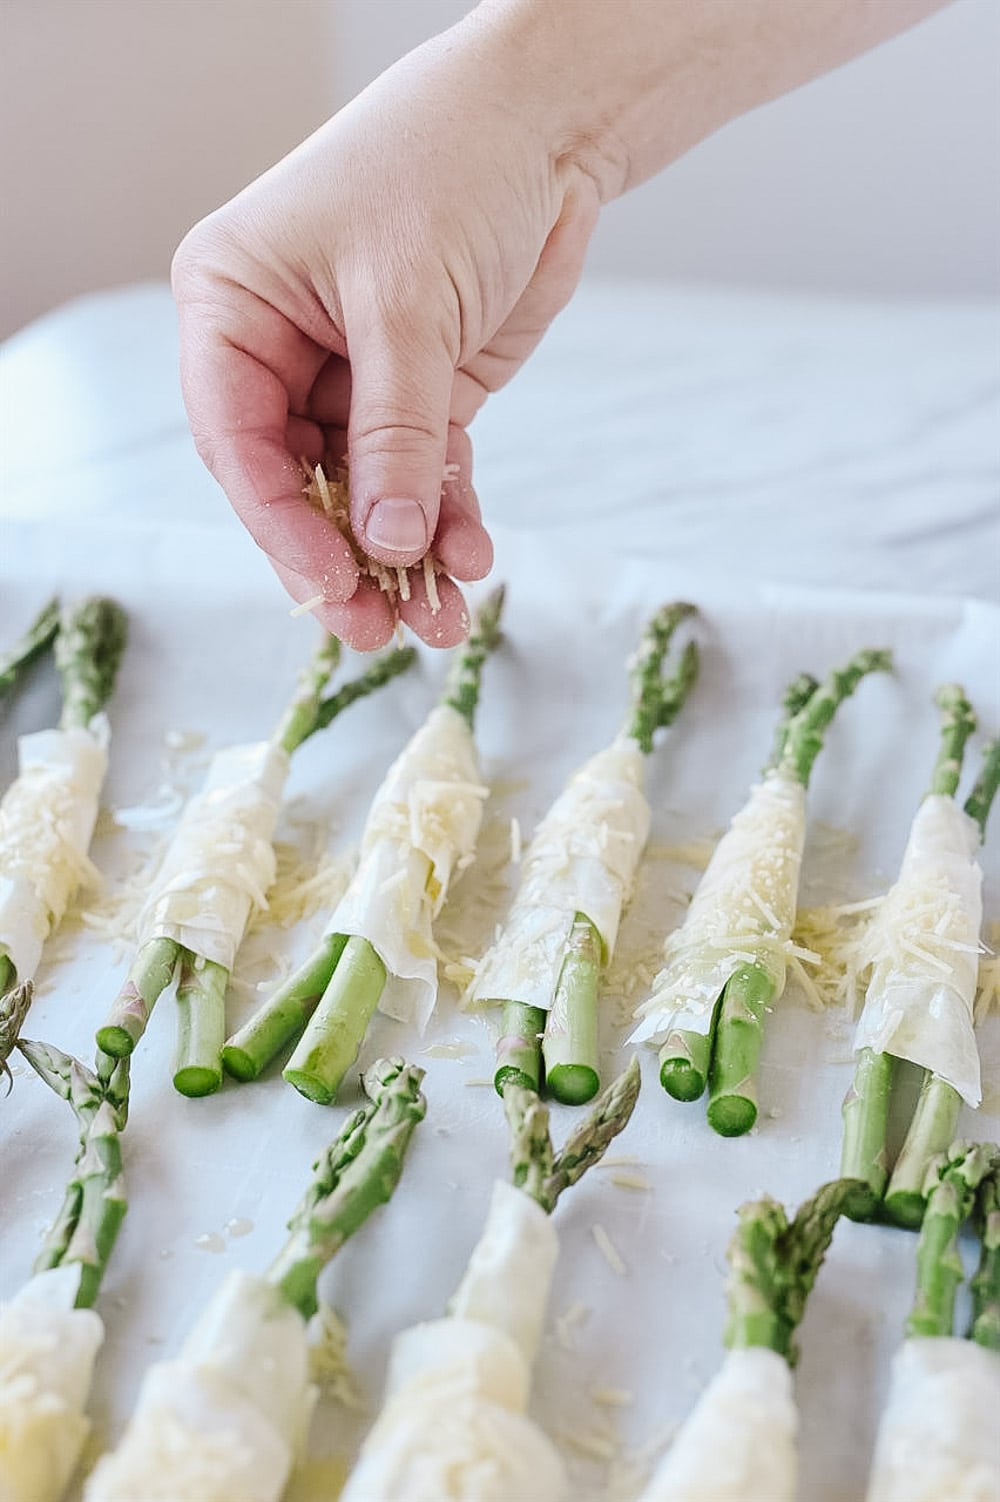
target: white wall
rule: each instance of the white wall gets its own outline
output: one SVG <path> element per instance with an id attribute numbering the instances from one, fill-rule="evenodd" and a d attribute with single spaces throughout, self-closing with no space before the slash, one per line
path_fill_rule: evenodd
<path id="1" fill-rule="evenodd" d="M 317 125 L 331 111 L 330 0 L 0 0 L 0 337 L 73 293 L 167 273 L 174 246 L 189 226 L 244 185 Z"/>
<path id="2" fill-rule="evenodd" d="M 167 273 L 172 248 L 188 226 L 266 167 L 398 55 L 464 14 L 467 0 L 0 0 L 0 336 L 75 292 Z M 601 271 L 892 293 L 958 294 L 1000 290 L 1000 89 L 1000 2 L 959 0 L 952 8 L 880 51 L 722 131 L 656 180 L 605 211 L 589 264 Z"/>
<path id="3" fill-rule="evenodd" d="M 605 210 L 587 263 L 591 269 L 693 279 L 893 294 L 969 294 L 1000 291 L 1000 3 L 996 0 L 958 0 L 954 5 L 873 53 L 725 128 L 663 174 Z M 346 99 L 403 51 L 453 22 L 471 7 L 464 0 L 335 0 L 337 97 Z M 801 0 L 805 4 L 835 4 L 838 0 Z"/>

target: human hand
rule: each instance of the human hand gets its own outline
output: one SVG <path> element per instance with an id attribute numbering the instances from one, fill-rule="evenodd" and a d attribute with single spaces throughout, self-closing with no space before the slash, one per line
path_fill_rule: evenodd
<path id="1" fill-rule="evenodd" d="M 493 557 L 471 480 L 471 445 L 465 429 L 486 398 L 516 372 L 576 286 L 601 199 L 595 179 L 560 142 L 557 121 L 546 117 L 545 89 L 519 87 L 524 61 L 509 37 L 475 12 L 459 26 L 406 57 L 279 164 L 191 231 L 174 257 L 173 279 L 180 320 L 182 388 L 198 450 L 292 596 L 299 602 L 324 597 L 313 612 L 325 627 L 362 650 L 385 643 L 398 615 L 429 643 L 449 647 L 465 634 L 468 618 L 456 583 L 484 577 Z M 411 577 L 410 600 L 393 603 L 361 569 L 336 527 L 306 500 L 298 458 L 316 461 L 349 456 L 352 531 L 366 554 L 393 568 L 414 565 L 430 550 L 444 571 L 438 582 L 440 608 L 433 613 L 420 568 Z"/>

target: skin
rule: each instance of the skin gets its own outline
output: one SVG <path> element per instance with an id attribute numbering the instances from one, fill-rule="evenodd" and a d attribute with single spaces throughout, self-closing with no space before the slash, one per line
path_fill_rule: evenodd
<path id="1" fill-rule="evenodd" d="M 472 484 L 472 450 L 466 429 L 485 399 L 513 377 L 574 291 L 602 205 L 666 165 L 728 120 L 846 61 L 940 8 L 939 0 L 674 0 L 484 0 L 458 25 L 402 59 L 275 167 L 190 231 L 174 256 L 173 281 L 180 319 L 182 386 L 197 450 L 295 601 L 324 596 L 314 613 L 327 629 L 362 650 L 384 645 L 396 624 L 389 602 L 359 570 L 334 526 L 305 502 L 298 458 L 350 457 L 353 532 L 370 556 L 392 566 L 413 566 L 430 549 L 447 573 L 439 578 L 440 612 L 431 613 L 419 570 L 399 616 L 428 642 L 446 648 L 464 637 L 469 621 L 457 583 L 486 576 L 493 553 Z"/>

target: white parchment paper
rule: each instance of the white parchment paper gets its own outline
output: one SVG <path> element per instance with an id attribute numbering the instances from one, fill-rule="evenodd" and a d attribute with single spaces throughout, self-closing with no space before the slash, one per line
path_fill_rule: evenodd
<path id="1" fill-rule="evenodd" d="M 996 610 L 978 603 L 760 587 L 749 578 L 675 576 L 659 562 L 624 562 L 501 533 L 496 576 L 508 580 L 507 646 L 488 667 L 478 733 L 486 779 L 498 785 L 485 820 L 518 818 L 525 840 L 571 770 L 616 733 L 626 708 L 625 663 L 644 615 L 665 598 L 688 597 L 701 605 L 702 677 L 691 703 L 650 764 L 651 850 L 618 950 L 641 952 L 653 928 L 677 922 L 698 873 L 654 855 L 657 848 L 719 830 L 744 798 L 766 755 L 783 684 L 802 668 L 819 673 L 861 645 L 893 646 L 899 674 L 869 679 L 839 715 L 814 774 L 802 899 L 866 897 L 891 881 L 936 749 L 935 684 L 963 680 L 988 731 L 1000 726 Z M 616 1465 L 582 1456 L 568 1435 L 614 1427 L 630 1455 L 682 1419 L 722 1358 L 724 1252 L 738 1202 L 763 1190 L 793 1204 L 838 1170 L 841 1100 L 852 1073 L 848 1019 L 811 1013 L 792 984 L 766 1030 L 760 1128 L 736 1142 L 714 1137 L 700 1107 L 674 1104 L 658 1088 L 650 1052 L 637 1114 L 616 1149 L 637 1163 L 594 1170 L 558 1208 L 561 1254 L 531 1409 L 566 1452 L 581 1500 L 628 1496 L 628 1479 Z M 193 1102 L 172 1091 L 173 1001 L 164 997 L 136 1057 L 125 1154 L 131 1206 L 100 1299 L 109 1337 L 98 1364 L 93 1409 L 99 1437 L 117 1437 L 145 1366 L 178 1350 L 192 1317 L 231 1268 L 265 1269 L 318 1151 L 357 1100 L 352 1088 L 332 1110 L 306 1103 L 277 1076 Z M 10 638 L 51 589 L 114 591 L 133 614 L 132 638 L 112 712 L 115 748 L 104 800 L 112 807 L 142 803 L 168 782 L 197 786 L 198 771 L 164 749 L 168 731 L 204 731 L 206 750 L 267 735 L 314 640 L 310 621 L 291 621 L 262 563 L 236 529 L 213 534 L 211 551 L 193 545 L 198 529 L 119 528 L 84 555 L 80 532 L 27 526 L 15 535 L 0 606 L 0 639 Z M 442 1313 L 483 1223 L 494 1177 L 505 1174 L 505 1132 L 499 1103 L 489 1084 L 492 1038 L 481 1020 L 461 1014 L 447 989 L 425 1036 L 377 1016 L 363 1057 L 400 1050 L 427 1068 L 428 1122 L 418 1131 L 400 1192 L 340 1254 L 323 1287 L 350 1322 L 351 1354 L 375 1411 L 391 1338 L 406 1325 Z M 854 1502 L 862 1496 L 876 1420 L 912 1291 L 914 1239 L 901 1232 L 847 1225 L 840 1229 L 805 1319 L 797 1387 L 803 1421 L 803 1499 Z M 444 660 L 424 651 L 418 670 L 361 705 L 295 757 L 287 793 L 303 813 L 332 822 L 337 849 L 357 841 L 370 798 L 390 761 L 427 712 L 443 679 Z M 0 1268 L 5 1293 L 27 1276 L 42 1226 L 54 1215 L 76 1143 L 71 1113 L 22 1066 L 11 1099 L 0 1102 L 4 1220 Z M 44 966 L 27 1033 L 84 1053 L 125 971 L 106 946 L 89 936 L 60 941 Z M 0 724 L 0 782 L 10 773 L 14 733 L 51 722 L 57 705 L 54 681 L 43 671 Z M 367 1421 L 324 1399 L 313 1430 L 314 1454 L 353 1456 Z M 1000 1027 L 994 1017 L 982 1031 L 985 1106 L 961 1130 L 997 1136 Z M 112 874 L 127 870 L 135 834 L 106 831 L 93 848 L 97 863 Z M 626 1059 L 614 996 L 607 999 L 602 1041 L 607 1075 Z M 998 917 L 1000 818 L 984 853 L 987 919 Z M 323 916 L 273 941 L 298 959 Z M 625 1388 L 634 1401 L 615 1412 L 593 1401 L 594 1388 Z M 603 1226 L 626 1266 L 619 1276 L 600 1253 L 593 1228 Z M 231 1022 L 243 1020 L 254 998 L 231 995 Z M 614 1182 L 620 1171 L 647 1179 L 649 1192 Z M 555 1132 L 564 1135 L 572 1113 L 555 1109 Z M 856 845 L 831 836 L 824 824 L 854 832 Z M 454 889 L 459 910 L 473 869 Z"/>

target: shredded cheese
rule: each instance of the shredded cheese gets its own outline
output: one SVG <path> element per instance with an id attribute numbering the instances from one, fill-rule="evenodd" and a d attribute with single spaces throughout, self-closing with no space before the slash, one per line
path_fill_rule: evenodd
<path id="1" fill-rule="evenodd" d="M 613 1272 L 622 1277 L 626 1275 L 628 1270 L 625 1262 L 618 1251 L 605 1228 L 600 1223 L 595 1223 L 591 1228 L 593 1238 L 599 1250 Z"/>

